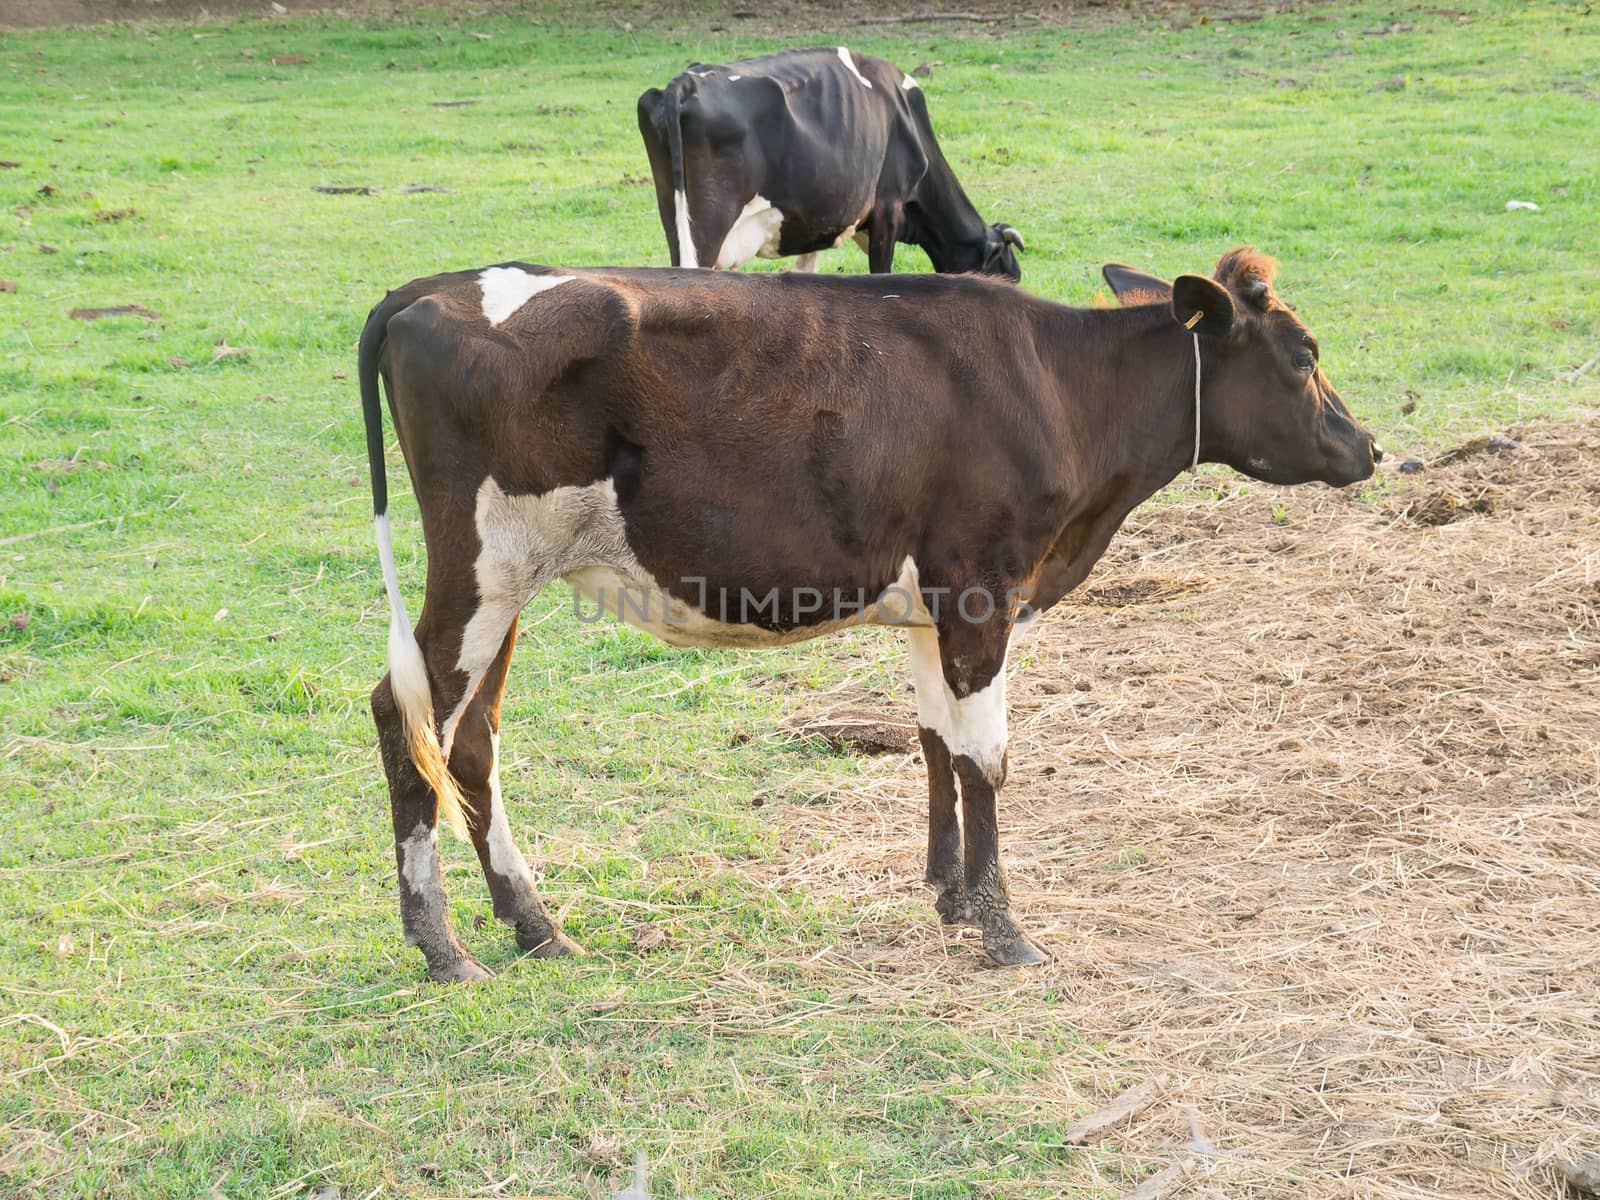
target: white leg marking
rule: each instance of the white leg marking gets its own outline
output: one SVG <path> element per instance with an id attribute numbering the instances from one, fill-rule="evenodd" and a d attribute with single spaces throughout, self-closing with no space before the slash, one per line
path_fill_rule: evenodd
<path id="1" fill-rule="evenodd" d="M 783 214 L 766 199 L 758 194 L 745 204 L 739 216 L 725 238 L 718 252 L 715 266 L 724 269 L 732 269 L 757 256 L 768 258 L 778 257 L 779 232 L 783 221 Z"/>
<path id="2" fill-rule="evenodd" d="M 792 269 L 797 272 L 814 273 L 818 270 L 819 254 L 815 252 L 795 257 Z"/>
<path id="3" fill-rule="evenodd" d="M 678 190 L 674 196 L 676 227 L 679 252 L 680 266 L 687 268 L 695 268 L 699 266 L 690 231 L 690 221 L 687 198 L 684 191 Z"/>
<path id="4" fill-rule="evenodd" d="M 411 892 L 415 895 L 428 895 L 434 890 L 438 879 L 437 858 L 437 826 L 419 822 L 411 835 L 401 843 L 402 859 L 402 873 Z"/>
<path id="5" fill-rule="evenodd" d="M 914 625 L 907 631 L 910 667 L 916 694 L 919 724 L 938 733 L 952 755 L 964 755 L 972 759 L 989 782 L 998 784 L 1002 774 L 1008 738 L 1006 704 L 1006 671 L 1005 662 L 987 686 L 965 697 L 957 697 L 946 683 L 940 655 L 938 633 L 929 622 Z M 924 615 L 926 610 L 921 603 L 918 574 L 914 563 L 908 556 L 897 589 L 907 589 Z M 887 599 L 881 603 L 886 611 L 889 607 Z"/>
<path id="6" fill-rule="evenodd" d="M 511 835 L 503 802 L 498 770 L 499 734 L 491 733 L 492 755 L 488 785 L 490 792 L 490 814 L 487 836 L 491 867 L 497 874 L 532 887 L 534 879 L 524 857 Z"/>
<path id="7" fill-rule="evenodd" d="M 481 272 L 479 278 L 483 298 L 482 307 L 485 316 L 492 326 L 498 326 L 516 312 L 535 295 L 569 281 L 574 277 L 557 275 L 535 275 L 519 268 L 503 267 L 490 267 Z"/>
<path id="8" fill-rule="evenodd" d="M 919 85 L 911 75 L 907 74 L 903 78 L 901 85 L 901 89 L 907 91 L 918 89 Z"/>
<path id="9" fill-rule="evenodd" d="M 864 77 L 856 66 L 847 48 L 841 45 L 837 50 L 839 58 L 849 71 L 866 87 L 870 89 L 874 85 Z"/>

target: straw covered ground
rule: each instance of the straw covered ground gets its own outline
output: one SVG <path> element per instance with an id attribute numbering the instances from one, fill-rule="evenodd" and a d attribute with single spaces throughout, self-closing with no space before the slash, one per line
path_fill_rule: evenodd
<path id="1" fill-rule="evenodd" d="M 1017 1121 L 1095 1109 L 1154 1076 L 1157 1101 L 1074 1160 L 1065 1182 L 1114 1196 L 1143 1177 L 1150 1194 L 1365 1197 L 1562 1195 L 1562 1168 L 1600 1152 L 1600 890 L 1595 822 L 1600 808 L 1600 421 L 1511 431 L 1515 449 L 1470 445 L 1459 460 L 1394 482 L 1376 501 L 1326 489 L 1282 492 L 1201 476 L 1178 504 L 1139 512 L 1084 589 L 1039 624 L 1013 652 L 1011 774 L 1002 802 L 1003 837 L 1018 913 L 1052 953 L 1035 1019 L 1076 1030 L 1083 1043 L 1040 1087 L 999 1100 Z M 904 896 L 922 892 L 921 763 L 899 754 L 878 759 L 866 785 L 832 791 L 821 773 L 791 784 L 787 847 L 771 882 L 840 895 L 860 907 L 854 942 L 814 963 L 836 995 L 982 1031 L 1000 1021 L 1016 1033 L 1018 990 L 1039 995 L 1040 975 L 974 970 L 975 937 L 908 916 Z M 869 662 L 839 705 L 907 714 L 907 699 L 869 691 L 886 663 Z"/>

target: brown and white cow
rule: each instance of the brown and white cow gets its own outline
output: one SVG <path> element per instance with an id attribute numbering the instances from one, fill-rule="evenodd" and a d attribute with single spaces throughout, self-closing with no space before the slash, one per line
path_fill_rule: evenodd
<path id="1" fill-rule="evenodd" d="M 440 816 L 472 837 L 499 917 L 534 955 L 574 952 L 535 893 L 533 877 L 510 834 L 497 773 L 500 702 L 522 607 L 556 578 L 675 645 L 750 647 L 795 642 L 859 620 L 906 626 L 930 796 L 927 876 L 942 920 L 979 926 L 985 951 L 1000 964 L 1037 963 L 1042 955 L 1013 919 L 998 851 L 995 796 L 1006 775 L 1005 662 L 1017 618 L 1048 608 L 1083 580 L 1128 512 L 1196 460 L 1220 462 L 1270 483 L 1365 480 L 1381 454 L 1319 369 L 1315 339 L 1271 290 L 1271 261 L 1241 249 L 1222 257 L 1212 277 L 1184 275 L 1171 284 L 1120 266 L 1105 271 L 1124 308 L 1072 309 L 980 277 L 745 275 L 666 269 L 557 269 L 514 263 L 416 280 L 375 307 L 361 336 L 359 364 L 380 551 L 391 611 L 390 671 L 371 697 L 392 801 L 403 928 L 437 980 L 487 977 L 448 924 L 435 832 Z M 414 633 L 404 613 L 388 530 L 378 376 L 382 376 L 417 498 L 428 555 L 425 605 Z"/>

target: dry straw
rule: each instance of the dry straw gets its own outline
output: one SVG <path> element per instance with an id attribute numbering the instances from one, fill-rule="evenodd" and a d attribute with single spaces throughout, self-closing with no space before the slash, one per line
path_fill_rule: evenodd
<path id="1" fill-rule="evenodd" d="M 807 961 L 853 1003 L 1015 1036 L 1025 1020 L 1078 1032 L 1083 1051 L 1042 1070 L 1038 1084 L 972 1102 L 1019 1120 L 1080 1118 L 1154 1075 L 1168 1076 L 1160 1099 L 1033 1184 L 1114 1197 L 1172 1166 L 1153 1191 L 1231 1197 L 1519 1197 L 1563 1195 L 1562 1169 L 1600 1151 L 1600 425 L 1512 431 L 1518 447 L 1480 453 L 1401 482 L 1374 504 L 1350 492 L 1267 489 L 1200 477 L 1180 503 L 1139 512 L 1086 586 L 1028 634 L 1012 657 L 1012 773 L 1002 801 L 1003 838 L 1018 914 L 1055 956 L 1041 973 L 982 970 L 971 933 L 944 930 L 918 909 L 926 800 L 920 766 L 909 753 L 873 760 L 865 786 L 845 786 L 821 769 L 790 783 L 785 854 L 770 882 L 845 899 L 860 913 L 849 943 Z M 841 705 L 909 715 L 890 645 L 865 641 Z M 1199 498 L 1207 484 L 1237 490 L 1220 501 Z"/>

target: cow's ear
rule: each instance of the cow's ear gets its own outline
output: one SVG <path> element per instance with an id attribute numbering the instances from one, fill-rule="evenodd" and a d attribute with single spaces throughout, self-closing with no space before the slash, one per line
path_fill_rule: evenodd
<path id="1" fill-rule="evenodd" d="M 1112 263 L 1102 266 L 1102 276 L 1120 302 L 1125 305 L 1133 305 L 1164 302 L 1171 294 L 1173 286 L 1165 281 L 1123 264 Z"/>
<path id="2" fill-rule="evenodd" d="M 1175 319 L 1187 329 L 1212 337 L 1223 338 L 1231 332 L 1237 318 L 1237 310 L 1232 296 L 1228 290 L 1214 280 L 1201 276 L 1185 274 L 1179 277 L 1172 286 L 1172 308 Z"/>

